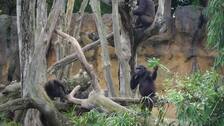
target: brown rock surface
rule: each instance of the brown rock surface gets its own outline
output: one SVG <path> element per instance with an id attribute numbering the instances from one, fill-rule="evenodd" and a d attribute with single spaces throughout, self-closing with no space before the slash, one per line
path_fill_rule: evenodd
<path id="1" fill-rule="evenodd" d="M 156 57 L 160 58 L 161 63 L 168 67 L 172 72 L 177 72 L 181 74 L 186 74 L 191 72 L 192 68 L 192 60 L 191 56 L 192 42 L 192 33 L 195 29 L 196 25 L 192 25 L 191 23 L 199 23 L 199 17 L 201 9 L 202 8 L 196 9 L 196 13 L 192 12 L 192 7 L 181 7 L 177 9 L 175 23 L 175 30 L 176 32 L 173 40 L 164 42 L 154 42 L 154 44 L 150 44 L 150 42 L 144 43 L 146 44 L 138 49 L 138 64 L 147 64 L 147 59 L 151 57 Z M 9 64 L 10 61 L 8 57 L 13 54 L 18 47 L 17 42 L 16 34 L 14 33 L 16 28 L 15 23 L 15 19 L 13 19 L 13 26 L 9 25 L 13 32 L 13 36 L 11 32 L 10 36 L 6 36 L 6 32 L 7 30 L 6 26 L 0 25 L 1 28 L 0 33 L 0 80 L 6 80 L 7 73 Z M 201 37 L 197 42 L 196 47 L 196 52 L 195 57 L 196 57 L 199 68 L 203 71 L 207 69 L 212 65 L 215 53 L 205 48 L 206 43 L 205 38 Z M 96 48 L 95 50 L 89 51 L 85 53 L 88 61 L 94 65 L 94 67 L 98 74 L 100 83 L 103 88 L 107 88 L 106 87 L 104 76 L 101 55 L 101 48 Z M 114 80 L 116 92 L 118 93 L 118 87 L 119 89 L 118 80 L 118 66 L 117 59 L 112 46 L 108 46 L 110 51 L 112 74 Z M 92 14 L 85 14 L 81 30 L 81 32 L 96 32 L 96 28 L 94 18 Z M 107 34 L 112 31 L 112 23 L 111 14 L 103 15 L 103 20 L 106 25 Z M 162 85 L 165 76 L 163 71 L 159 70 L 159 76 L 156 82 L 157 87 L 157 91 L 161 91 L 164 89 Z M 55 53 L 53 48 L 51 48 L 48 55 L 48 66 L 52 65 L 56 60 Z M 73 66 L 71 70 L 72 75 L 78 72 L 81 67 L 80 63 L 76 62 Z M 0 15 L 0 24 L 4 24 L 6 16 Z M 7 38 L 11 41 L 10 47 L 12 51 L 7 47 Z M 74 29 L 75 19 L 74 15 L 72 22 L 71 29 Z M 184 18 L 181 16 L 185 14 Z"/>

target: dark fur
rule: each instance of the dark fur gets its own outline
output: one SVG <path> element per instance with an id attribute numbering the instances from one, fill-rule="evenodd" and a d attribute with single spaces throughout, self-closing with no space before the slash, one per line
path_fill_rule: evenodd
<path id="1" fill-rule="evenodd" d="M 62 81 L 54 79 L 55 80 L 50 80 L 46 83 L 44 87 L 47 94 L 53 101 L 55 97 L 59 97 L 62 102 L 64 100 L 67 93 L 66 89 Z"/>
<path id="2" fill-rule="evenodd" d="M 151 72 L 146 69 L 147 68 L 142 65 L 140 65 L 135 68 L 134 74 L 131 79 L 131 84 L 130 82 L 131 89 L 135 89 L 139 83 L 139 91 L 141 95 L 144 99 L 142 99 L 143 103 L 143 105 L 148 106 L 150 108 L 154 107 L 153 106 L 153 104 L 151 100 L 155 96 L 155 86 L 154 81 L 156 80 L 158 67 L 155 67 L 153 71 Z M 150 97 L 151 99 L 146 99 L 143 97 Z"/>
<path id="3" fill-rule="evenodd" d="M 153 1 L 151 0 L 138 0 L 138 8 L 133 11 L 133 14 L 137 16 L 138 16 L 137 20 L 135 24 L 136 26 L 134 27 L 138 28 L 142 28 L 143 30 L 150 26 L 152 23 L 154 19 L 155 13 L 155 5 Z"/>

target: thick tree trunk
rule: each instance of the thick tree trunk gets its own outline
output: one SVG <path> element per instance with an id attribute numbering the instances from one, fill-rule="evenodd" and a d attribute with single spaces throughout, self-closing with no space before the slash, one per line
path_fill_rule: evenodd
<path id="1" fill-rule="evenodd" d="M 103 68 L 105 76 L 105 78 L 109 92 L 109 96 L 115 96 L 115 92 L 114 90 L 112 78 L 110 64 L 110 59 L 108 49 L 108 42 L 106 38 L 106 34 L 105 30 L 106 30 L 104 25 L 102 21 L 101 14 L 100 5 L 100 1 L 98 0 L 91 0 L 90 3 L 92 9 L 95 16 L 95 20 L 97 27 L 98 33 L 100 38 L 102 51 L 101 53 L 102 57 L 103 65 L 104 68 Z"/>
<path id="2" fill-rule="evenodd" d="M 35 20 L 34 16 L 35 8 L 35 2 L 32 0 L 28 1 L 24 0 L 17 0 L 17 26 L 19 47 L 20 61 L 21 80 L 22 85 L 22 87 L 24 83 L 24 79 L 27 78 L 27 72 L 28 66 L 32 59 L 31 55 L 32 56 L 34 48 L 34 36 Z M 26 3 L 26 4 L 23 3 L 27 2 Z M 27 16 L 28 15 L 30 16 Z"/>
<path id="3" fill-rule="evenodd" d="M 45 19 L 41 22 L 37 22 L 35 17 L 36 1 L 34 0 L 17 0 L 17 19 L 19 39 L 19 44 L 21 63 L 21 76 L 22 76 L 21 80 L 23 87 L 23 98 L 27 97 L 31 98 L 35 102 L 38 109 L 47 121 L 47 125 L 61 126 L 63 124 L 63 120 L 62 116 L 55 108 L 52 102 L 47 95 L 43 88 L 41 84 L 45 83 L 47 80 L 47 71 L 46 55 L 50 40 L 55 27 L 61 10 L 63 5 L 64 0 L 56 0 L 53 5 L 52 11 L 50 13 L 46 23 L 44 21 Z M 24 126 L 29 126 L 33 125 L 40 126 L 41 124 L 39 120 L 39 116 L 35 110 L 28 110 L 24 123 Z M 40 0 L 37 6 L 37 11 L 38 18 L 42 18 L 46 18 L 46 12 L 41 12 L 43 11 L 42 7 L 45 8 L 47 2 Z"/>
<path id="4" fill-rule="evenodd" d="M 130 55 L 129 64 L 129 65 L 131 73 L 132 76 L 133 72 L 136 62 L 136 55 L 135 48 L 137 47 L 137 43 L 134 40 L 134 28 L 132 26 L 132 20 L 133 18 L 131 14 L 131 9 L 128 4 L 121 4 L 123 5 L 119 6 L 119 12 L 121 16 L 122 26 L 121 30 L 124 32 L 121 32 L 121 33 L 126 40 L 128 44 L 126 45 L 129 45 L 131 57 Z"/>

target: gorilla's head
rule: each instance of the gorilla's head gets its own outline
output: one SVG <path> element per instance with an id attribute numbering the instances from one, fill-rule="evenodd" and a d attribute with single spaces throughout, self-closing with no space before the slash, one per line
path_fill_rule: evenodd
<path id="1" fill-rule="evenodd" d="M 142 65 L 139 65 L 135 68 L 134 73 L 135 74 L 139 75 L 137 76 L 142 76 L 147 72 L 147 68 L 146 67 Z"/>

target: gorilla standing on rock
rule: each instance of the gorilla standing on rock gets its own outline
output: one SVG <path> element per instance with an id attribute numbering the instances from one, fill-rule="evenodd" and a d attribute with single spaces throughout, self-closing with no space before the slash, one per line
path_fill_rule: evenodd
<path id="1" fill-rule="evenodd" d="M 135 68 L 134 75 L 132 76 L 130 86 L 132 90 L 136 88 L 139 83 L 139 91 L 142 97 L 143 97 L 142 101 L 143 103 L 143 107 L 149 107 L 150 111 L 152 109 L 153 105 L 153 101 L 152 99 L 155 95 L 155 86 L 154 81 L 156 80 L 157 74 L 158 66 L 154 67 L 154 70 L 152 72 L 147 70 L 147 68 L 142 65 L 140 65 Z M 144 97 L 148 97 L 149 98 L 144 98 Z"/>

